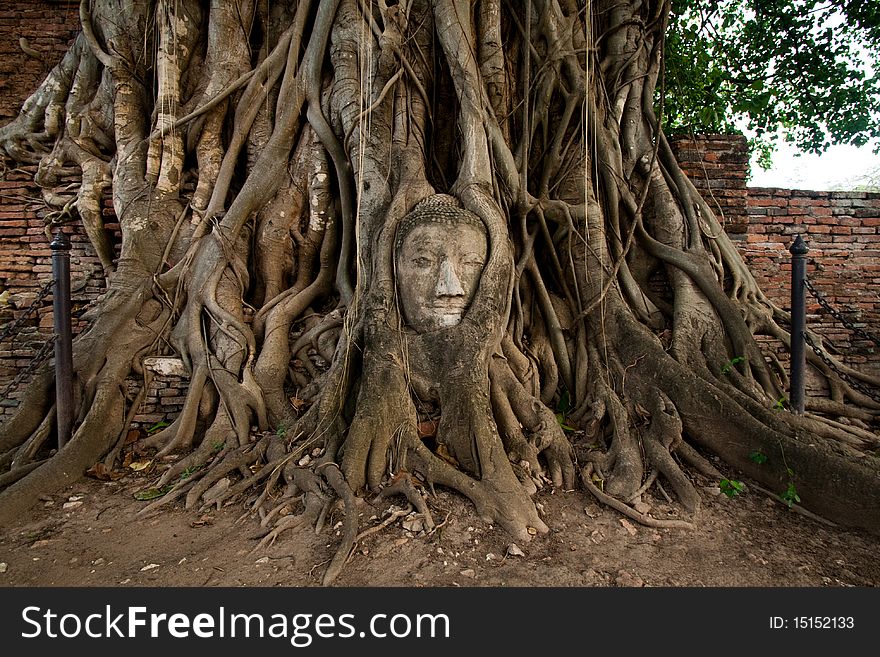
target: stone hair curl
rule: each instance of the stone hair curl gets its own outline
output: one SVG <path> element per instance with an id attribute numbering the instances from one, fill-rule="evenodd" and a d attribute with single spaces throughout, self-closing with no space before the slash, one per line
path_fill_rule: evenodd
<path id="1" fill-rule="evenodd" d="M 477 227 L 485 234 L 486 228 L 481 219 L 474 213 L 461 207 L 458 199 L 450 195 L 444 194 L 436 194 L 427 197 L 418 203 L 413 210 L 402 218 L 396 232 L 395 242 L 396 250 L 400 248 L 406 237 L 413 228 L 424 222 L 444 225 L 467 224 Z"/>

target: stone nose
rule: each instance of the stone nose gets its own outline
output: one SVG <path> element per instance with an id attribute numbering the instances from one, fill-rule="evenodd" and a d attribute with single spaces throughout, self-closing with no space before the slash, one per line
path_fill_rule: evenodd
<path id="1" fill-rule="evenodd" d="M 448 258 L 444 258 L 441 263 L 438 281 L 435 294 L 439 297 L 451 297 L 464 296 L 464 291 L 460 281 L 455 272 L 453 265 Z"/>

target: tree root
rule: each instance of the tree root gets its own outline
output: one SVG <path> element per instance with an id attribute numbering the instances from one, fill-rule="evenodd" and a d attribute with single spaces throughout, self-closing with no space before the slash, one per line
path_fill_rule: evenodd
<path id="1" fill-rule="evenodd" d="M 338 577 L 355 546 L 358 526 L 358 521 L 355 497 L 345 480 L 339 467 L 335 462 L 327 461 L 318 465 L 315 469 L 321 469 L 324 477 L 344 504 L 344 520 L 342 540 L 322 579 L 322 584 L 327 587 Z"/>
<path id="2" fill-rule="evenodd" d="M 623 502 L 602 492 L 592 481 L 592 464 L 588 464 L 581 471 L 581 479 L 587 489 L 602 503 L 616 510 L 631 519 L 645 526 L 656 528 L 669 528 L 694 530 L 695 526 L 691 522 L 679 520 L 659 519 L 640 513 Z"/>

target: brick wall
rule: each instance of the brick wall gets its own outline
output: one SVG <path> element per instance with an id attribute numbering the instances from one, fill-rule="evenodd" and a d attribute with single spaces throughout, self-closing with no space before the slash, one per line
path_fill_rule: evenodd
<path id="1" fill-rule="evenodd" d="M 711 204 L 715 198 L 726 220 L 725 228 L 745 259 L 763 292 L 782 309 L 790 310 L 790 247 L 796 234 L 800 234 L 809 246 L 807 274 L 814 287 L 852 323 L 876 335 L 880 332 L 880 193 L 794 190 L 773 188 L 747 188 L 748 154 L 745 137 L 732 135 L 669 139 L 683 168 Z M 807 325 L 835 345 L 846 362 L 863 371 L 880 374 L 880 352 L 878 346 L 854 334 L 820 307 L 814 298 L 807 296 Z M 787 355 L 780 345 L 774 345 L 781 360 L 787 361 Z M 818 387 L 818 378 L 811 381 Z"/>
<path id="2" fill-rule="evenodd" d="M 40 190 L 33 182 L 35 167 L 18 167 L 9 160 L 0 163 L 0 295 L 0 329 L 11 321 L 21 319 L 37 298 L 40 289 L 52 279 L 50 242 L 55 230 L 47 227 L 47 216 L 51 210 L 42 200 Z M 77 0 L 18 0 L 0 3 L 0 126 L 17 116 L 23 103 L 64 55 L 80 29 Z M 43 299 L 15 333 L 0 341 L 0 390 L 4 390 L 17 374 L 30 363 L 34 355 L 53 333 L 52 298 L 50 294 Z M 105 284 L 99 260 L 83 229 L 78 224 L 67 224 L 63 229 L 71 239 L 71 280 L 74 335 L 88 326 L 79 316 L 105 291 Z M 156 375 L 135 422 L 151 424 L 179 412 L 187 387 L 187 379 L 179 377 Z M 0 399 L 0 417 L 13 411 L 31 376 L 25 376 L 20 384 Z M 108 200 L 105 209 L 105 227 L 114 243 L 119 244 L 118 227 Z M 133 399 L 142 383 L 133 379 L 127 383 L 129 396 Z M 60 181 L 59 188 L 76 181 Z"/>
<path id="3" fill-rule="evenodd" d="M 807 191 L 770 188 L 749 188 L 749 233 L 737 244 L 766 295 L 787 310 L 790 306 L 790 254 L 788 250 L 796 234 L 800 234 L 808 245 L 807 276 L 812 284 L 849 322 L 874 334 L 880 334 L 880 193 Z M 853 333 L 821 307 L 813 296 L 807 295 L 807 325 L 826 338 L 845 356 L 845 361 L 864 371 L 880 373 L 880 353 L 877 345 Z"/>
<path id="4" fill-rule="evenodd" d="M 63 56 L 79 30 L 78 1 L 15 0 L 0 2 L 0 124 L 4 124 L 16 116 L 23 102 L 39 85 L 49 71 Z M 32 52 L 26 53 L 23 47 Z"/>
<path id="5" fill-rule="evenodd" d="M 747 141 L 739 136 L 723 135 L 709 135 L 692 137 L 670 137 L 669 141 L 683 170 L 703 196 L 729 234 L 745 233 L 749 224 L 747 204 L 748 191 L 746 186 L 749 170 L 749 155 Z"/>

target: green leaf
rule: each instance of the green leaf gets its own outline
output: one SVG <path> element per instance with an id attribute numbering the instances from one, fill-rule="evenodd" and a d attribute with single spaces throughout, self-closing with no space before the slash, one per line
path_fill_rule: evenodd
<path id="1" fill-rule="evenodd" d="M 562 413 L 557 413 L 556 418 L 558 423 L 563 430 L 570 431 L 576 431 L 575 427 L 568 425 L 564 416 Z"/>
<path id="2" fill-rule="evenodd" d="M 136 492 L 134 495 L 135 499 L 142 501 L 148 501 L 162 497 L 170 491 L 172 487 L 171 485 L 166 485 L 160 488 L 151 488 Z"/>
<path id="3" fill-rule="evenodd" d="M 733 366 L 737 364 L 745 361 L 745 358 L 741 356 L 737 356 L 726 362 L 720 369 L 722 374 L 729 374 L 732 370 Z"/>
<path id="4" fill-rule="evenodd" d="M 147 434 L 150 435 L 157 432 L 162 429 L 169 426 L 169 423 L 165 421 L 159 421 L 146 429 Z"/>
<path id="5" fill-rule="evenodd" d="M 787 489 L 780 495 L 780 499 L 786 503 L 790 508 L 793 504 L 802 502 L 797 492 L 795 485 L 791 482 L 789 482 Z"/>
<path id="6" fill-rule="evenodd" d="M 749 454 L 750 460 L 757 464 L 763 464 L 767 462 L 768 458 L 764 453 L 759 450 L 755 450 Z"/>
<path id="7" fill-rule="evenodd" d="M 182 471 L 179 479 L 184 480 L 188 478 L 195 472 L 199 469 L 199 466 L 190 466 L 186 468 L 183 472 Z"/>
<path id="8" fill-rule="evenodd" d="M 568 414 L 572 409 L 572 407 L 569 393 L 567 389 L 563 389 L 560 398 L 559 402 L 557 406 L 557 412 L 564 416 Z"/>
<path id="9" fill-rule="evenodd" d="M 722 493 L 724 493 L 727 497 L 732 498 L 740 494 L 745 488 L 744 484 L 738 480 L 722 479 L 719 483 L 719 487 Z"/>

